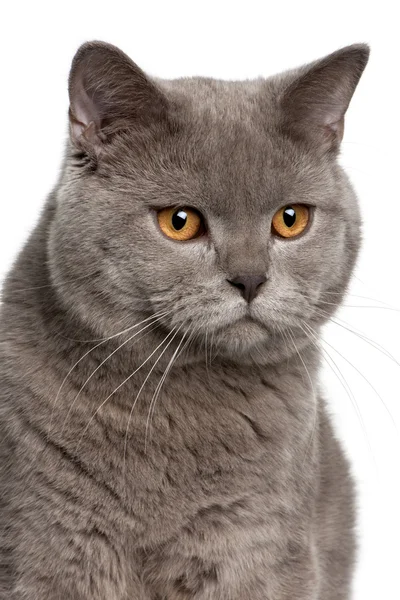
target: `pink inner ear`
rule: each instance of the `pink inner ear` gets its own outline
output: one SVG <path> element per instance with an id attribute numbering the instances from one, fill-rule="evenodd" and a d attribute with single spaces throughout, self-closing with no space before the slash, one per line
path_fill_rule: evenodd
<path id="1" fill-rule="evenodd" d="M 73 91 L 71 95 L 70 116 L 70 130 L 71 136 L 75 143 L 80 146 L 85 146 L 85 141 L 90 143 L 95 148 L 101 146 L 101 141 L 99 137 L 99 131 L 101 127 L 101 121 L 100 116 L 95 104 L 88 95 L 85 89 L 81 76 L 77 76 Z"/>
<path id="2" fill-rule="evenodd" d="M 342 117 L 335 121 L 336 122 L 331 122 L 327 124 L 327 127 L 338 135 L 342 135 L 343 134 L 344 124 L 344 117 Z"/>
<path id="3" fill-rule="evenodd" d="M 328 104 L 327 104 L 325 113 L 321 115 L 321 120 L 323 125 L 328 126 L 333 129 L 338 122 L 342 119 L 346 109 L 346 107 L 343 103 L 334 107 Z"/>
<path id="4" fill-rule="evenodd" d="M 99 115 L 95 105 L 88 95 L 84 87 L 82 80 L 79 78 L 75 86 L 71 100 L 71 111 L 76 120 L 83 125 L 84 128 L 93 122 L 99 129 L 101 124 Z"/>
<path id="5" fill-rule="evenodd" d="M 348 107 L 348 102 L 341 100 L 337 97 L 337 102 L 335 102 L 335 97 L 339 96 L 339 92 L 333 96 L 331 103 L 327 103 L 325 115 L 324 113 L 323 118 L 323 124 L 329 134 L 335 134 L 335 139 L 339 142 L 342 140 L 344 132 L 344 116 Z"/>

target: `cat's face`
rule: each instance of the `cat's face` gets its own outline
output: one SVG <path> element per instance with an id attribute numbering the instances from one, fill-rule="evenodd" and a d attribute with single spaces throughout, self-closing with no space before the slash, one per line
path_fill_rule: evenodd
<path id="1" fill-rule="evenodd" d="M 341 135 L 343 116 L 367 58 L 365 47 L 352 48 L 345 61 L 339 53 L 333 56 L 334 68 L 314 68 L 311 78 L 306 69 L 266 81 L 242 82 L 223 82 L 201 79 L 150 82 L 140 79 L 140 105 L 131 104 L 131 114 L 125 114 L 129 85 L 119 106 L 109 109 L 116 100 L 108 90 L 117 84 L 112 77 L 101 81 L 102 65 L 91 62 L 91 79 L 84 78 L 85 54 L 78 55 L 71 76 L 72 143 L 59 195 L 56 219 L 51 238 L 54 276 L 62 280 L 81 278 L 69 288 L 74 309 L 108 335 L 147 315 L 160 314 L 165 330 L 195 332 L 197 343 L 205 345 L 207 338 L 227 356 L 255 355 L 272 361 L 293 350 L 292 339 L 299 345 L 308 336 L 306 327 L 323 323 L 338 303 L 349 280 L 359 245 L 359 215 L 354 192 L 336 161 L 336 151 Z M 95 85 L 97 76 L 105 87 L 106 100 L 94 96 L 88 109 L 92 80 Z M 82 85 L 74 84 L 74 77 L 82 80 L 87 93 L 79 105 Z M 275 214 L 286 229 L 279 234 L 273 223 Z M 111 60 L 114 50 L 102 45 L 99 50 Z M 129 62 L 132 80 L 142 73 Z M 86 54 L 92 57 L 97 47 L 86 48 Z M 286 215 L 279 212 L 283 207 L 292 207 Z M 310 98 L 316 100 L 316 108 L 310 107 Z M 332 88 L 330 99 L 327 81 Z"/>

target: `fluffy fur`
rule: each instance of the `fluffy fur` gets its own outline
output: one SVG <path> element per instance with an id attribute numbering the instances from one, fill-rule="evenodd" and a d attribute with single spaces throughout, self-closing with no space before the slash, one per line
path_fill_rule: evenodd
<path id="1" fill-rule="evenodd" d="M 360 216 L 354 191 L 337 161 L 345 113 L 369 55 L 365 45 L 350 46 L 312 64 L 266 79 L 238 82 L 191 78 L 168 81 L 149 78 L 120 50 L 98 41 L 82 46 L 73 61 L 70 78 L 70 133 L 60 180 L 48 199 L 38 224 L 6 280 L 1 315 L 0 388 L 2 480 L 0 600 L 348 600 L 355 549 L 353 488 L 346 461 L 334 435 L 318 388 L 319 328 L 338 307 L 348 284 L 359 247 Z M 168 206 L 193 206 L 204 215 L 208 234 L 189 242 L 175 242 L 160 232 L 155 211 Z M 271 233 L 271 218 L 280 207 L 296 203 L 312 205 L 312 224 L 299 238 L 282 240 Z M 228 280 L 238 275 L 263 275 L 268 279 L 250 304 Z"/>

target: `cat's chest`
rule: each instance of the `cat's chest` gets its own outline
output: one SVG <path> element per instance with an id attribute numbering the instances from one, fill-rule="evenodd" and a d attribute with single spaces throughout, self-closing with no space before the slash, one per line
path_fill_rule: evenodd
<path id="1" fill-rule="evenodd" d="M 125 440 L 124 459 L 128 478 L 136 489 L 146 482 L 146 490 L 152 489 L 165 496 L 176 491 L 188 497 L 194 494 L 197 500 L 211 492 L 225 494 L 241 485 L 245 486 L 249 478 L 257 475 L 261 477 L 266 468 L 265 457 L 273 445 L 275 454 L 279 454 L 279 448 L 268 427 L 263 425 L 250 410 L 242 411 L 221 406 L 213 415 L 201 409 L 175 404 L 173 412 L 169 410 L 169 399 L 165 397 L 165 402 L 156 415 L 150 417 L 143 413 L 138 414 Z"/>
<path id="2" fill-rule="evenodd" d="M 267 454 L 278 456 L 284 452 L 285 443 L 289 439 L 286 409 L 274 399 L 269 391 L 262 386 L 253 391 L 253 396 L 244 399 L 240 390 L 221 386 L 211 390 L 209 386 L 199 387 L 189 382 L 179 389 L 171 385 L 159 396 L 157 405 L 152 399 L 144 397 L 136 413 L 131 415 L 124 438 L 124 458 L 133 475 L 137 476 L 147 468 L 171 481 L 186 488 L 186 477 L 190 477 L 191 482 L 205 485 L 205 481 L 232 480 L 238 473 L 242 476 L 258 466 L 265 468 L 265 458 Z"/>
<path id="3" fill-rule="evenodd" d="M 226 522 L 226 514 L 230 512 L 232 523 L 241 519 L 244 514 L 252 515 L 259 499 L 285 486 L 293 473 L 293 458 L 288 449 L 289 436 L 284 407 L 261 386 L 251 401 L 236 390 L 231 390 L 229 398 L 218 396 L 218 387 L 211 398 L 200 398 L 195 386 L 185 390 L 178 390 L 171 385 L 158 399 L 159 403 L 151 410 L 151 398 L 144 397 L 131 417 L 128 430 L 121 428 L 119 434 L 113 438 L 109 430 L 112 447 L 106 459 L 114 461 L 114 468 L 108 470 L 112 479 L 111 484 L 140 523 L 145 538 L 157 544 L 183 527 L 195 528 L 201 538 L 204 526 L 218 529 Z M 254 496 L 250 502 L 249 491 Z M 259 524 L 261 515 L 257 514 Z"/>

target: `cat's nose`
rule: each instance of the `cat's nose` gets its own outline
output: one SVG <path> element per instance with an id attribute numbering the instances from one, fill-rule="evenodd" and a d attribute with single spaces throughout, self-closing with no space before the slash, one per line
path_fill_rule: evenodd
<path id="1" fill-rule="evenodd" d="M 232 279 L 227 280 L 230 284 L 238 288 L 245 300 L 249 303 L 256 297 L 262 284 L 266 282 L 266 275 L 242 275 L 236 277 Z"/>

